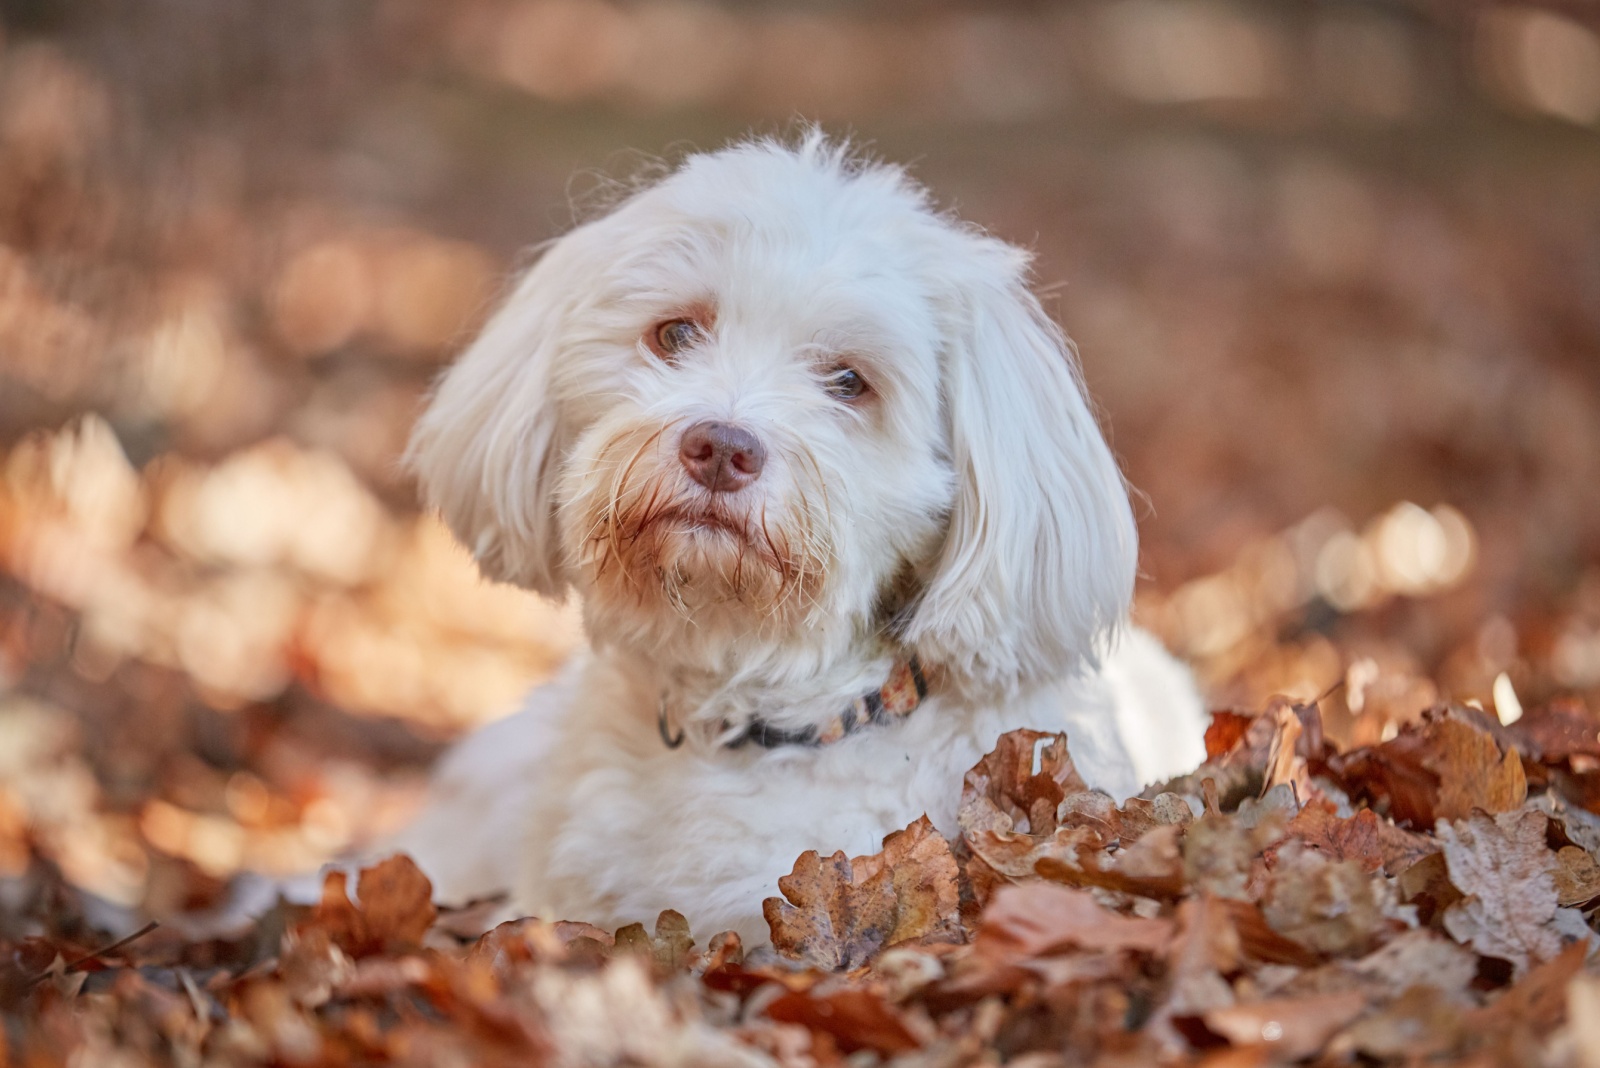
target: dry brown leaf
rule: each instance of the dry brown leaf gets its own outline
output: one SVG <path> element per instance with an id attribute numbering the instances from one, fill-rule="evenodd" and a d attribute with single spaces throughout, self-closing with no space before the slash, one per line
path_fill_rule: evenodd
<path id="1" fill-rule="evenodd" d="M 1113 854 L 1098 848 L 1079 848 L 1069 857 L 1062 851 L 1041 851 L 1034 863 L 1034 870 L 1041 877 L 1070 886 L 1095 887 L 1164 900 L 1177 898 L 1186 886 L 1184 862 L 1180 846 L 1182 829 L 1174 824 L 1149 831 L 1128 847 Z M 1056 840 L 1060 840 L 1066 832 L 1058 830 Z"/>
<path id="2" fill-rule="evenodd" d="M 344 951 L 355 957 L 418 947 L 438 914 L 432 899 L 432 884 L 408 856 L 399 853 L 361 870 L 357 885 L 358 905 L 347 896 L 345 872 L 333 870 L 325 877 L 322 897 L 308 924 L 321 929 Z"/>
<path id="3" fill-rule="evenodd" d="M 1291 783 L 1303 788 L 1308 778 L 1306 760 L 1296 752 L 1300 747 L 1304 730 L 1300 719 L 1292 707 L 1280 703 L 1271 712 L 1274 723 L 1274 730 L 1268 749 L 1262 788 L 1263 793 L 1283 783 Z"/>
<path id="4" fill-rule="evenodd" d="M 438 914 L 432 898 L 432 883 L 408 856 L 397 854 L 360 871 L 357 886 L 360 908 L 372 937 L 390 945 L 418 945 Z"/>
<path id="5" fill-rule="evenodd" d="M 653 936 L 647 933 L 642 923 L 628 925 L 618 930 L 613 939 L 617 948 L 639 953 L 649 958 L 665 973 L 675 972 L 687 966 L 691 958 L 694 943 L 686 917 L 674 910 L 663 910 L 657 917 Z"/>
<path id="6" fill-rule="evenodd" d="M 1520 758 L 1514 748 L 1502 750 L 1488 724 L 1473 710 L 1448 709 L 1432 711 L 1419 725 L 1406 727 L 1397 737 L 1379 746 L 1353 751 L 1329 762 L 1351 794 L 1385 802 L 1394 820 L 1418 829 L 1431 829 L 1437 819 L 1466 819 L 1476 808 L 1494 814 L 1519 809 L 1527 797 L 1527 783 Z"/>
<path id="7" fill-rule="evenodd" d="M 1165 954 L 1174 934 L 1171 920 L 1125 917 L 1100 905 L 1090 893 L 1041 882 L 1033 882 L 1001 887 L 986 910 L 976 936 L 977 951 L 986 956 L 1012 959 L 1043 956 L 1069 949 L 1096 951 L 1130 951 L 1153 955 Z"/>
<path id="8" fill-rule="evenodd" d="M 1289 824 L 1287 831 L 1336 860 L 1353 860 L 1369 873 L 1382 869 L 1390 875 L 1398 873 L 1439 848 L 1430 837 L 1403 830 L 1369 809 L 1362 809 L 1347 819 L 1337 816 L 1332 805 L 1323 800 L 1314 800 L 1303 807 Z"/>
<path id="9" fill-rule="evenodd" d="M 1600 896 L 1600 865 L 1590 853 L 1576 846 L 1567 845 L 1556 852 L 1556 865 L 1551 869 L 1556 888 L 1558 902 L 1562 905 L 1580 905 Z"/>
<path id="10" fill-rule="evenodd" d="M 1515 975 L 1522 976 L 1535 964 L 1555 958 L 1570 942 L 1593 938 L 1579 913 L 1559 907 L 1555 881 L 1551 873 L 1556 861 L 1545 843 L 1547 818 L 1535 809 L 1492 816 L 1480 816 L 1439 826 L 1439 835 L 1451 882 L 1466 896 L 1446 909 L 1442 922 L 1451 936 L 1482 954 L 1511 962 Z"/>
<path id="11" fill-rule="evenodd" d="M 778 880 L 783 898 L 766 898 L 762 910 L 772 933 L 774 948 L 784 955 L 825 970 L 855 969 L 884 947 L 907 940 L 954 935 L 958 930 L 959 894 L 956 865 L 948 844 L 923 817 L 906 829 L 887 837 L 883 853 L 849 862 L 841 851 L 826 859 L 811 850 L 801 855 L 791 874 Z"/>
<path id="12" fill-rule="evenodd" d="M 1461 818 L 1478 809 L 1492 813 L 1509 812 L 1521 807 L 1527 796 L 1527 785 L 1520 756 L 1515 748 L 1509 749 L 1497 759 L 1492 738 L 1455 721 L 1446 721 L 1442 728 L 1451 746 L 1425 764 L 1440 776 L 1441 786 L 1435 809 L 1436 818 Z"/>
<path id="13" fill-rule="evenodd" d="M 1586 942 L 1574 942 L 1554 956 L 1532 968 L 1513 986 L 1488 1005 L 1469 1015 L 1468 1025 L 1481 1033 L 1521 1026 L 1542 1033 L 1559 1026 L 1565 1018 L 1567 1008 L 1566 989 L 1573 978 L 1578 975 L 1591 948 Z"/>
<path id="14" fill-rule="evenodd" d="M 1362 1017 L 1329 1042 L 1328 1051 L 1333 1058 L 1348 1059 L 1359 1053 L 1378 1060 L 1412 1063 L 1454 1052 L 1466 1040 L 1462 1007 L 1433 986 L 1413 986 L 1376 1012 Z"/>
<path id="15" fill-rule="evenodd" d="M 1155 828 L 1172 825 L 1183 826 L 1194 820 L 1194 814 L 1188 803 L 1176 794 L 1163 792 L 1150 799 L 1138 797 L 1130 798 L 1120 808 L 1109 795 L 1096 791 L 1087 791 L 1067 796 L 1058 808 L 1057 821 L 1061 827 L 1083 827 L 1093 830 L 1108 843 L 1115 841 L 1127 846 Z"/>
<path id="16" fill-rule="evenodd" d="M 981 830 L 1010 831 L 1040 835 L 1049 835 L 1056 829 L 1058 807 L 1067 795 L 1089 789 L 1073 766 L 1064 734 L 1051 734 L 1027 730 L 1015 730 L 1002 735 L 993 751 L 984 757 L 965 775 L 958 821 L 965 834 Z"/>
<path id="17" fill-rule="evenodd" d="M 1186 828 L 1182 846 L 1187 884 L 1194 888 L 1224 897 L 1248 899 L 1257 867 L 1265 850 L 1282 839 L 1288 822 L 1286 817 L 1277 809 L 1263 809 L 1256 822 L 1249 826 L 1242 816 L 1210 815 L 1195 821 Z"/>
<path id="18" fill-rule="evenodd" d="M 1231 711 L 1213 711 L 1204 736 L 1207 761 L 1216 761 L 1230 753 L 1244 741 L 1255 717 Z"/>
<path id="19" fill-rule="evenodd" d="M 1013 882 L 1034 877 L 1037 863 L 1045 859 L 1075 867 L 1080 850 L 1096 851 L 1104 844 L 1104 840 L 1096 830 L 1085 826 L 1060 827 L 1051 835 L 1042 837 L 1008 832 L 982 830 L 971 833 L 965 839 L 971 853 L 984 864 L 992 876 L 982 880 L 983 884 L 978 893 L 979 902 L 986 902 L 1000 881 Z"/>
<path id="20" fill-rule="evenodd" d="M 1286 998 L 1220 1007 L 1206 1011 L 1202 1017 L 1208 1029 L 1237 1046 L 1264 1046 L 1280 1061 L 1300 1060 L 1319 1051 L 1332 1035 L 1358 1017 L 1367 1007 L 1366 997 L 1358 992 L 1297 998 Z"/>
<path id="21" fill-rule="evenodd" d="M 867 1049 L 885 1056 L 917 1050 L 922 1044 L 896 1009 L 873 990 L 856 988 L 839 990 L 823 994 L 815 992 L 787 992 L 766 1006 L 765 1013 L 773 1020 L 800 1025 L 815 1033 L 828 1034 L 845 1054 Z"/>
<path id="22" fill-rule="evenodd" d="M 775 949 L 784 956 L 827 971 L 855 969 L 883 946 L 896 925 L 893 882 L 890 873 L 883 869 L 861 884 L 854 883 L 851 865 L 842 851 L 824 859 L 815 851 L 807 851 L 798 859 L 792 872 L 777 881 L 784 898 L 767 898 L 762 906 Z"/>
<path id="23" fill-rule="evenodd" d="M 880 854 L 852 859 L 852 875 L 855 882 L 864 883 L 886 869 L 890 874 L 896 902 L 895 925 L 887 939 L 886 946 L 935 937 L 959 937 L 959 870 L 948 841 L 934 829 L 927 817 L 923 816 L 909 826 L 886 837 Z"/>
<path id="24" fill-rule="evenodd" d="M 1362 987 L 1375 997 L 1395 997 L 1416 986 L 1432 987 L 1447 999 L 1465 1006 L 1475 1004 L 1468 988 L 1477 975 L 1478 959 L 1473 953 L 1430 929 L 1423 928 L 1404 932 L 1366 956 L 1347 964 L 1348 972 L 1359 977 Z"/>
<path id="25" fill-rule="evenodd" d="M 1292 841 L 1278 852 L 1278 862 L 1271 873 L 1262 906 L 1264 916 L 1275 931 L 1325 955 L 1341 956 L 1364 951 L 1385 931 L 1384 907 L 1375 890 L 1373 876 L 1354 860 L 1334 860 Z"/>

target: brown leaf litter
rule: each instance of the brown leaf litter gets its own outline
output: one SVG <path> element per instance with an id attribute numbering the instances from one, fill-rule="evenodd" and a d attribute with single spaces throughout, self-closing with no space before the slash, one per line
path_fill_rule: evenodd
<path id="1" fill-rule="evenodd" d="M 468 929 L 474 910 L 438 912 L 427 879 L 402 855 L 362 871 L 352 898 L 344 874 L 331 873 L 314 908 L 275 911 L 250 930 L 206 943 L 168 935 L 80 951 L 60 932 L 9 942 L 4 984 L 9 1056 L 14 1062 L 243 1065 L 332 1064 L 931 1066 L 1007 1062 L 1032 1065 L 1527 1064 L 1588 1068 L 1597 994 L 1595 907 L 1600 901 L 1600 823 L 1538 758 L 1581 753 L 1570 706 L 1537 745 L 1470 710 L 1438 708 L 1388 741 L 1340 753 L 1323 736 L 1317 706 L 1278 702 L 1259 715 L 1218 714 L 1201 769 L 1122 804 L 1085 786 L 1060 735 L 1013 731 L 965 777 L 954 841 L 920 818 L 867 857 L 804 853 L 764 905 L 773 941 L 751 953 L 729 932 L 699 940 L 677 911 L 609 932 L 578 920 L 523 918 L 479 934 Z M 73 900 L 60 876 L 40 868 L 32 900 Z"/>

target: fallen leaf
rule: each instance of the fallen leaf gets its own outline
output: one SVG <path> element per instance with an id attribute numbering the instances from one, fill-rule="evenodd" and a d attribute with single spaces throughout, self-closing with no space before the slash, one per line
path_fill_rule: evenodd
<path id="1" fill-rule="evenodd" d="M 896 925 L 892 876 L 883 869 L 861 884 L 853 881 L 852 867 L 842 851 L 824 859 L 815 851 L 807 851 L 799 857 L 792 872 L 777 881 L 784 898 L 766 898 L 762 909 L 771 933 L 773 946 L 780 954 L 826 971 L 855 969 L 885 944 Z"/>
<path id="2" fill-rule="evenodd" d="M 1353 992 L 1300 998 L 1287 998 L 1217 1007 L 1206 1011 L 1202 1017 L 1208 1029 L 1237 1046 L 1264 1046 L 1280 1061 L 1299 1060 L 1318 1052 L 1332 1035 L 1358 1017 L 1368 1006 L 1364 995 Z"/>
<path id="3" fill-rule="evenodd" d="M 1382 1008 L 1357 1020 L 1330 1041 L 1326 1050 L 1331 1057 L 1349 1060 L 1359 1053 L 1375 1060 L 1414 1063 L 1455 1052 L 1466 1040 L 1463 1008 L 1432 986 L 1412 986 Z"/>
<path id="4" fill-rule="evenodd" d="M 1216 761 L 1228 754 L 1243 742 L 1254 718 L 1252 716 L 1230 711 L 1214 711 L 1205 732 L 1204 739 L 1207 761 Z"/>
<path id="5" fill-rule="evenodd" d="M 895 897 L 895 925 L 884 944 L 888 946 L 934 937 L 959 938 L 959 870 L 948 841 L 934 829 L 927 817 L 923 816 L 903 830 L 892 833 L 884 839 L 883 850 L 878 854 L 852 859 L 852 879 L 863 884 L 886 870 L 890 873 Z"/>
<path id="6" fill-rule="evenodd" d="M 1365 951 L 1385 931 L 1384 912 L 1374 888 L 1374 877 L 1355 861 L 1333 859 L 1293 842 L 1278 851 L 1278 863 L 1271 872 L 1261 909 L 1272 929 L 1324 955 L 1339 956 Z"/>
<path id="7" fill-rule="evenodd" d="M 1556 888 L 1558 902 L 1562 905 L 1580 905 L 1600 896 L 1600 865 L 1590 853 L 1576 846 L 1568 845 L 1558 850 L 1552 873 Z"/>
<path id="8" fill-rule="evenodd" d="M 361 911 L 371 937 L 389 946 L 418 946 L 438 914 L 433 902 L 431 882 L 407 855 L 397 854 L 360 871 L 357 888 Z"/>
<path id="9" fill-rule="evenodd" d="M 1149 799 L 1138 797 L 1128 799 L 1117 813 L 1116 830 L 1120 839 L 1125 843 L 1136 841 L 1151 830 L 1167 826 L 1186 826 L 1196 818 L 1188 802 L 1178 795 L 1170 792 L 1162 792 Z"/>
<path id="10" fill-rule="evenodd" d="M 1429 829 L 1437 819 L 1466 819 L 1476 808 L 1493 814 L 1521 808 L 1529 792 L 1521 759 L 1514 747 L 1503 751 L 1489 727 L 1476 716 L 1459 709 L 1432 710 L 1419 725 L 1408 725 L 1397 737 L 1379 746 L 1356 750 L 1328 762 L 1352 794 L 1386 803 L 1394 820 L 1414 828 Z"/>
<path id="11" fill-rule="evenodd" d="M 1494 1001 L 1468 1016 L 1468 1025 L 1481 1033 L 1519 1025 L 1541 1033 L 1555 1028 L 1565 1021 L 1567 1007 L 1566 990 L 1571 980 L 1580 973 L 1591 947 L 1587 942 L 1574 942 L 1550 958 L 1533 967 L 1513 986 L 1498 996 Z"/>
<path id="12" fill-rule="evenodd" d="M 1268 749 L 1262 789 L 1263 793 L 1283 783 L 1305 784 L 1307 777 L 1306 759 L 1297 752 L 1305 730 L 1293 707 L 1281 704 L 1270 711 L 1274 721 L 1274 730 Z"/>
<path id="13" fill-rule="evenodd" d="M 765 1014 L 773 1020 L 801 1025 L 811 1031 L 829 1034 L 845 1054 L 867 1049 L 886 1056 L 913 1051 L 922 1045 L 894 1008 L 872 990 L 856 988 L 834 991 L 827 994 L 787 992 L 766 1006 Z"/>
<path id="14" fill-rule="evenodd" d="M 1510 962 L 1519 978 L 1538 962 L 1553 959 L 1572 941 L 1592 938 L 1579 912 L 1559 908 L 1555 880 L 1551 873 L 1555 860 L 1545 843 L 1547 818 L 1534 808 L 1521 811 L 1440 824 L 1438 832 L 1451 881 L 1465 896 L 1444 911 L 1443 924 L 1452 937 L 1483 954 Z"/>
<path id="15" fill-rule="evenodd" d="M 953 935 L 958 929 L 959 895 L 957 868 L 948 844 L 924 817 L 906 829 L 887 836 L 883 853 L 849 862 L 841 851 L 826 859 L 811 850 L 801 855 L 790 875 L 778 879 L 783 898 L 766 898 L 762 909 L 772 934 L 773 946 L 781 954 L 825 970 L 854 970 L 880 949 L 911 939 Z"/>
<path id="16" fill-rule="evenodd" d="M 1067 795 L 1089 789 L 1072 764 L 1065 735 L 1015 729 L 1001 737 L 992 751 L 965 774 L 958 822 L 964 832 L 989 830 L 1048 835 L 1055 831 L 1058 806 Z"/>
<path id="17" fill-rule="evenodd" d="M 671 974 L 688 966 L 694 944 L 686 917 L 674 910 L 663 910 L 657 917 L 653 936 L 647 933 L 642 923 L 635 923 L 619 929 L 614 936 L 614 943 L 617 948 L 639 953 L 652 960 L 663 973 Z"/>
<path id="18" fill-rule="evenodd" d="M 325 876 L 322 897 L 306 924 L 322 929 L 337 946 L 355 958 L 419 946 L 438 914 L 432 900 L 432 884 L 408 856 L 397 854 L 361 870 L 357 885 L 358 904 L 348 898 L 346 872 L 333 869 Z"/>
<path id="19" fill-rule="evenodd" d="M 1287 831 L 1335 860 L 1352 860 L 1370 873 L 1383 869 L 1392 876 L 1439 848 L 1428 837 L 1403 830 L 1369 809 L 1362 809 L 1349 818 L 1339 818 L 1331 804 L 1318 799 L 1307 804 L 1289 823 Z"/>
<path id="20" fill-rule="evenodd" d="M 1174 899 L 1182 893 L 1186 885 L 1184 860 L 1180 847 L 1182 831 L 1178 825 L 1166 825 L 1145 834 L 1128 847 L 1111 853 L 1099 847 L 1082 848 L 1075 842 L 1070 857 L 1064 849 L 1053 848 L 1035 853 L 1034 870 L 1039 876 L 1068 886 L 1097 887 L 1158 899 Z M 1051 845 L 1058 844 L 1069 831 L 1058 831 Z"/>
<path id="21" fill-rule="evenodd" d="M 1090 893 L 1041 882 L 1002 886 L 985 911 L 974 942 L 980 953 L 994 957 L 1037 957 L 1072 948 L 1094 951 L 1130 951 L 1159 956 L 1167 950 L 1173 936 L 1172 921 L 1121 916 L 1098 903 Z"/>

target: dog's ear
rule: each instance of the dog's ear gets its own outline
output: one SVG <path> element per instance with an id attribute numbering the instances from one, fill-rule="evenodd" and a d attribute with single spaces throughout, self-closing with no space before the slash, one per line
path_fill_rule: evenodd
<path id="1" fill-rule="evenodd" d="M 1020 250 L 984 236 L 961 232 L 960 276 L 948 279 L 945 300 L 951 319 L 942 383 L 957 489 L 945 544 L 924 579 L 924 592 L 903 634 L 924 661 L 942 667 L 958 686 L 1003 694 L 1095 662 L 1105 640 L 1126 616 L 1136 570 L 1137 534 L 1125 484 L 1088 404 L 1070 345 L 1027 288 L 1028 256 Z"/>
<path id="2" fill-rule="evenodd" d="M 564 595 L 570 583 L 557 528 L 553 487 L 571 435 L 563 423 L 555 370 L 575 307 L 584 297 L 588 260 L 585 226 L 550 244 L 538 261 L 521 277 L 470 347 L 441 377 L 409 440 L 405 461 L 417 477 L 425 505 L 437 511 L 474 556 L 486 577 L 523 586 L 556 599 Z"/>

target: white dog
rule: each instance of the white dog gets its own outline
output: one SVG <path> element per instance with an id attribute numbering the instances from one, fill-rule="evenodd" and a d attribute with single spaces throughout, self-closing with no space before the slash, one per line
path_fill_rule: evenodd
<path id="1" fill-rule="evenodd" d="M 1189 675 L 1146 634 L 1123 627 L 1136 568 L 1136 531 L 1124 484 L 1083 393 L 1068 344 L 1027 289 L 1028 254 L 939 213 L 900 169 L 858 161 L 814 133 L 793 146 L 761 140 L 690 158 L 678 170 L 552 244 L 437 388 L 408 454 L 426 496 L 491 576 L 550 596 L 580 595 L 591 650 L 514 716 L 468 738 L 440 768 L 432 805 L 401 840 L 449 900 L 505 889 L 523 912 L 618 926 L 676 907 L 703 933 L 734 928 L 750 943 L 766 940 L 760 905 L 804 849 L 874 853 L 884 836 L 925 814 L 950 835 L 963 774 L 1008 729 L 1067 730 L 1076 764 L 1091 782 L 1118 796 L 1200 761 L 1200 703 Z"/>

